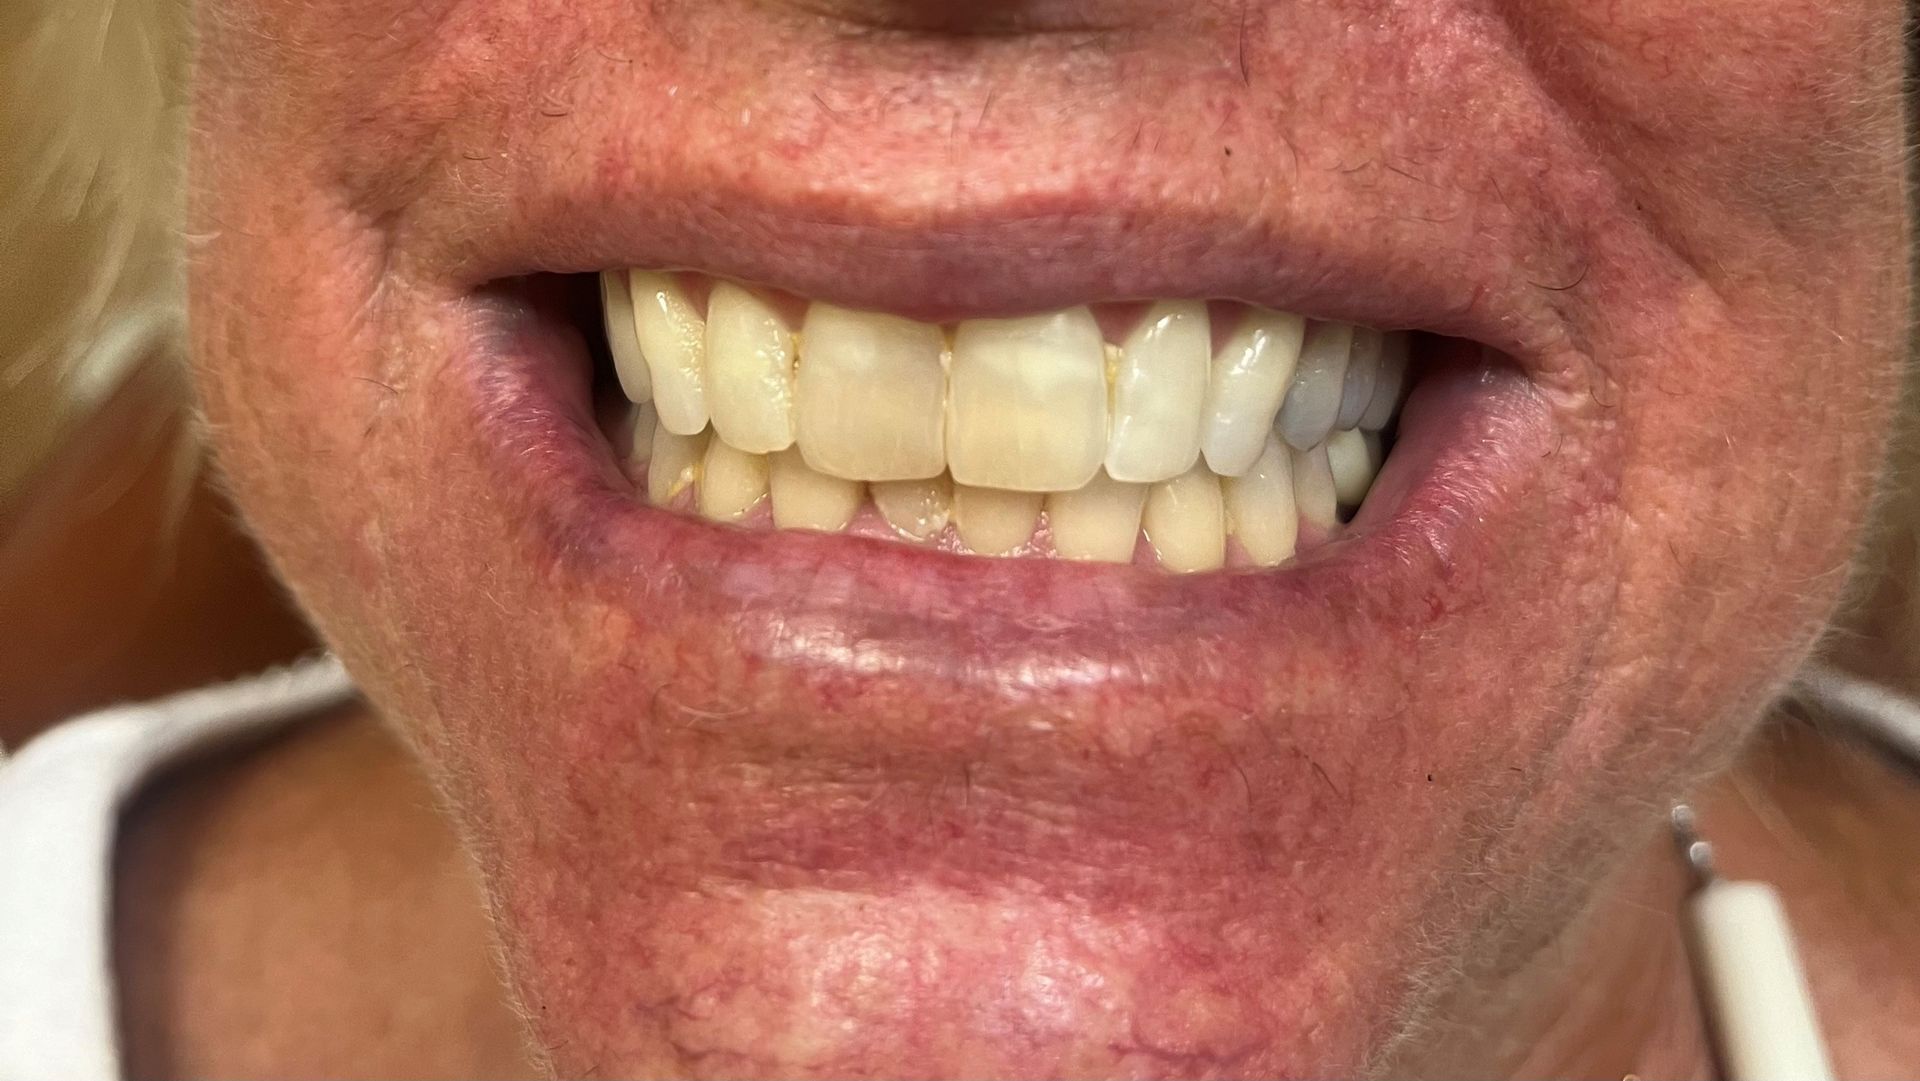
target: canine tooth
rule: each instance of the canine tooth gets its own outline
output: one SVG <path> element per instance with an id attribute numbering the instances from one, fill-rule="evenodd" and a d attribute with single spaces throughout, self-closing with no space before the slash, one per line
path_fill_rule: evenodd
<path id="1" fill-rule="evenodd" d="M 794 441 L 793 396 L 795 349 L 793 332 L 778 312 L 750 291 L 733 283 L 718 283 L 711 292 L 706 321 L 706 399 L 716 437 L 740 451 L 762 454 L 788 448 Z"/>
<path id="2" fill-rule="evenodd" d="M 1081 489 L 1049 495 L 1046 500 L 1046 512 L 1054 548 L 1059 556 L 1070 559 L 1126 563 L 1132 561 L 1140 529 L 1147 489 L 1144 485 L 1119 481 L 1102 472 Z"/>
<path id="3" fill-rule="evenodd" d="M 949 523 L 954 488 L 949 477 L 943 474 L 934 478 L 873 483 L 869 487 L 871 498 L 884 519 L 900 534 L 916 540 L 926 540 L 937 536 Z"/>
<path id="4" fill-rule="evenodd" d="M 1394 332 L 1383 335 L 1380 368 L 1369 403 L 1358 423 L 1359 428 L 1371 431 L 1383 430 L 1390 424 L 1399 405 L 1409 356 L 1410 336 L 1407 332 Z"/>
<path id="5" fill-rule="evenodd" d="M 1225 519 L 1220 480 L 1211 471 L 1197 467 L 1179 477 L 1150 487 L 1142 519 L 1146 535 L 1162 565 L 1172 571 L 1184 573 L 1217 569 L 1225 563 Z"/>
<path id="6" fill-rule="evenodd" d="M 1383 348 L 1383 335 L 1378 330 L 1356 326 L 1349 360 L 1345 372 L 1335 427 L 1340 430 L 1355 428 L 1370 402 L 1378 375 Z"/>
<path id="7" fill-rule="evenodd" d="M 769 495 L 769 468 L 767 456 L 737 449 L 716 436 L 709 440 L 696 492 L 698 508 L 701 514 L 713 520 L 730 521 L 739 519 Z"/>
<path id="8" fill-rule="evenodd" d="M 704 429 L 691 436 L 677 435 L 663 425 L 655 429 L 648 466 L 648 498 L 655 505 L 666 506 L 699 481 L 710 432 Z"/>
<path id="9" fill-rule="evenodd" d="M 1324 528 L 1330 528 L 1337 523 L 1337 498 L 1326 446 L 1322 444 L 1305 451 L 1292 448 L 1290 455 L 1294 486 L 1294 500 L 1301 521 Z"/>
<path id="10" fill-rule="evenodd" d="M 1319 322 L 1310 327 L 1301 350 L 1300 361 L 1293 383 L 1280 410 L 1276 424 L 1283 438 L 1296 449 L 1307 449 L 1321 443 L 1332 430 L 1339 411 L 1345 371 L 1354 340 L 1354 326 L 1345 323 Z"/>
<path id="11" fill-rule="evenodd" d="M 1338 503 L 1346 507 L 1357 507 L 1362 503 L 1379 469 L 1382 458 L 1379 434 L 1348 429 L 1334 432 L 1326 443 L 1330 470 Z"/>
<path id="12" fill-rule="evenodd" d="M 985 555 L 1007 554 L 1025 545 L 1032 538 L 1044 498 L 1042 494 L 972 486 L 955 483 L 952 496 L 952 516 L 958 537 L 974 553 Z"/>
<path id="13" fill-rule="evenodd" d="M 1112 387 L 1112 415 L 1105 461 L 1106 474 L 1119 481 L 1158 482 L 1178 475 L 1192 466 L 1200 453 L 1201 418 L 1208 389 L 1211 341 L 1210 322 L 1205 303 L 1196 301 L 1167 301 L 1154 305 L 1121 347 Z"/>
<path id="14" fill-rule="evenodd" d="M 637 333 L 633 296 L 624 270 L 602 271 L 599 278 L 605 331 L 616 373 L 624 395 L 633 403 L 646 403 L 652 398 L 651 379 Z"/>
<path id="15" fill-rule="evenodd" d="M 790 448 L 771 456 L 769 482 L 774 523 L 779 527 L 836 531 L 844 529 L 857 511 L 863 494 L 861 482 L 847 480 L 816 471 L 807 464 L 798 448 Z"/>
<path id="16" fill-rule="evenodd" d="M 1296 551 L 1298 526 L 1290 450 L 1274 435 L 1270 433 L 1260 457 L 1244 476 L 1222 480 L 1223 494 L 1229 530 L 1237 538 L 1251 560 L 1260 566 L 1276 566 L 1291 558 Z"/>
<path id="17" fill-rule="evenodd" d="M 1100 467 L 1108 439 L 1104 342 L 1090 310 L 1078 307 L 1043 316 L 965 321 L 956 328 L 949 382 L 946 452 L 950 472 L 956 483 L 1026 492 L 1066 491 L 1084 486 Z"/>
<path id="18" fill-rule="evenodd" d="M 803 354 L 797 378 L 796 422 L 799 447 L 809 465 L 823 473 L 851 480 L 883 481 L 932 478 L 944 471 L 946 374 L 943 364 L 944 336 L 939 327 L 894 316 L 854 311 L 817 302 L 811 305 L 802 326 Z"/>
<path id="19" fill-rule="evenodd" d="M 631 270 L 628 275 L 638 341 L 649 370 L 653 398 L 663 428 L 683 436 L 695 435 L 707 425 L 709 417 L 704 388 L 705 323 L 679 284 L 664 273 Z"/>
<path id="20" fill-rule="evenodd" d="M 1299 315 L 1251 307 L 1239 328 L 1213 358 L 1204 413 L 1202 451 L 1213 473 L 1232 476 L 1243 474 L 1260 455 L 1266 432 L 1271 428 L 1300 357 L 1306 321 Z"/>

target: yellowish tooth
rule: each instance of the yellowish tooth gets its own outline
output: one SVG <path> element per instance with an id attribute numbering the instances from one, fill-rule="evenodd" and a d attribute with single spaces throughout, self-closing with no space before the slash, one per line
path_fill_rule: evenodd
<path id="1" fill-rule="evenodd" d="M 1322 444 L 1305 451 L 1290 448 L 1291 467 L 1293 475 L 1295 504 L 1301 522 L 1328 529 L 1337 524 L 1338 501 L 1326 446 Z"/>
<path id="2" fill-rule="evenodd" d="M 1001 555 L 1011 553 L 1029 543 L 1037 524 L 1044 496 L 1040 494 L 954 484 L 952 500 L 953 521 L 959 538 L 973 552 L 984 555 Z"/>
<path id="3" fill-rule="evenodd" d="M 774 520 L 777 527 L 837 531 L 843 530 L 858 510 L 863 494 L 863 484 L 818 472 L 806 464 L 799 449 L 791 448 L 771 455 L 769 480 Z"/>
<path id="4" fill-rule="evenodd" d="M 816 302 L 810 306 L 802 327 L 803 355 L 797 379 L 796 412 L 798 443 L 809 464 L 818 471 L 846 479 L 879 481 L 932 478 L 945 470 L 945 415 L 946 383 L 944 335 L 938 326 L 888 315 L 854 311 Z"/>
<path id="5" fill-rule="evenodd" d="M 1090 310 L 1078 307 L 1043 316 L 965 321 L 956 329 L 950 370 L 946 447 L 949 470 L 956 483 L 1024 492 L 1069 491 L 1085 485 L 1099 468 L 1107 446 L 1107 400 L 1104 341 Z"/>
<path id="6" fill-rule="evenodd" d="M 698 483 L 710 433 L 704 429 L 691 436 L 677 435 L 662 425 L 655 429 L 648 466 L 648 500 L 658 506 L 670 505 L 684 492 Z"/>
<path id="7" fill-rule="evenodd" d="M 1200 447 L 1213 473 L 1233 477 L 1244 473 L 1260 455 L 1264 441 L 1286 394 L 1301 352 L 1306 321 L 1299 315 L 1251 307 L 1234 333 L 1212 359 Z"/>
<path id="8" fill-rule="evenodd" d="M 778 312 L 748 289 L 732 283 L 718 283 L 711 292 L 706 321 L 706 398 L 716 437 L 741 451 L 762 454 L 788 448 L 794 441 L 793 399 L 796 352 L 793 332 Z"/>
<path id="9" fill-rule="evenodd" d="M 1364 500 L 1382 462 L 1382 446 L 1378 434 L 1349 429 L 1334 432 L 1327 441 L 1327 452 L 1338 504 L 1345 507 L 1358 507 Z"/>
<path id="10" fill-rule="evenodd" d="M 1339 412 L 1346 370 L 1353 346 L 1355 328 L 1350 323 L 1318 322 L 1309 329 L 1300 353 L 1299 365 L 1274 425 L 1284 440 L 1297 449 L 1306 449 L 1323 442 L 1333 429 Z"/>
<path id="11" fill-rule="evenodd" d="M 1254 563 L 1261 566 L 1277 566 L 1296 554 L 1298 523 L 1289 449 L 1275 436 L 1270 434 L 1260 457 L 1245 475 L 1222 480 L 1224 502 L 1229 530 Z"/>
<path id="12" fill-rule="evenodd" d="M 704 387 L 705 322 L 677 281 L 664 273 L 635 270 L 628 274 L 638 341 L 649 370 L 653 398 L 662 427 L 675 434 L 692 436 L 707 426 L 709 416 Z"/>
<path id="13" fill-rule="evenodd" d="M 646 403 L 652 399 L 651 378 L 641 347 L 636 326 L 636 315 L 626 270 L 602 271 L 599 277 L 605 331 L 616 373 L 624 395 L 633 403 Z"/>
<path id="14" fill-rule="evenodd" d="M 1046 500 L 1046 512 L 1054 548 L 1057 554 L 1068 559 L 1126 563 L 1132 561 L 1138 538 L 1147 489 L 1144 485 L 1114 480 L 1103 471 L 1084 487 L 1075 491 L 1050 494 Z"/>
<path id="15" fill-rule="evenodd" d="M 1225 514 L 1219 477 L 1204 468 L 1197 467 L 1179 477 L 1150 487 L 1143 515 L 1144 531 L 1162 566 L 1181 574 L 1216 569 L 1225 564 Z"/>
<path id="16" fill-rule="evenodd" d="M 703 517 L 721 521 L 737 521 L 767 497 L 769 489 L 769 466 L 767 456 L 738 450 L 717 437 L 709 439 L 696 492 L 698 508 Z"/>
<path id="17" fill-rule="evenodd" d="M 1400 404 L 1410 349 L 1410 334 L 1406 332 L 1394 332 L 1383 335 L 1380 367 L 1369 402 L 1358 424 L 1361 429 L 1380 432 L 1390 424 Z"/>
<path id="18" fill-rule="evenodd" d="M 1383 353 L 1384 337 L 1381 332 L 1367 327 L 1356 327 L 1348 363 L 1345 371 L 1340 403 L 1334 427 L 1337 431 L 1356 427 L 1370 404 Z"/>
<path id="19" fill-rule="evenodd" d="M 948 524 L 951 513 L 953 486 L 949 477 L 943 474 L 934 478 L 872 483 L 869 487 L 871 498 L 884 519 L 900 534 L 914 540 L 928 540 L 940 534 Z"/>
<path id="20" fill-rule="evenodd" d="M 637 482 L 646 476 L 646 468 L 653 455 L 653 446 L 658 425 L 656 412 L 650 404 L 634 406 L 625 429 L 626 445 L 615 449 L 621 454 L 624 471 L 629 478 Z"/>
<path id="21" fill-rule="evenodd" d="M 1181 474 L 1193 465 L 1199 456 L 1202 419 L 1210 372 L 1211 330 L 1206 304 L 1198 301 L 1164 301 L 1153 306 L 1120 348 L 1112 386 L 1112 412 L 1105 464 L 1106 475 L 1121 481 L 1159 482 Z"/>

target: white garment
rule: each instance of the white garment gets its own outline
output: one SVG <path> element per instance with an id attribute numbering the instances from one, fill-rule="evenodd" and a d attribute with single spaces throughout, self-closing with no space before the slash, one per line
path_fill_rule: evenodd
<path id="1" fill-rule="evenodd" d="M 67 722 L 39 736 L 10 758 L 0 758 L 0 1081 L 55 1078 L 106 1081 L 120 1076 L 117 1004 L 110 935 L 114 849 L 120 813 L 147 780 L 172 763 L 349 700 L 353 686 L 336 660 L 326 656 L 251 678 L 142 704 L 111 708 Z"/>

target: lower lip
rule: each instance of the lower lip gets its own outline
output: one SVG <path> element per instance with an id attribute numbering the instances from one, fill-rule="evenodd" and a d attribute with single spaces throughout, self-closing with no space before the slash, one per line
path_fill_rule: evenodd
<path id="1" fill-rule="evenodd" d="M 1478 346 L 1452 341 L 1426 364 L 1403 412 L 1395 448 L 1361 511 L 1343 537 L 1280 569 L 1174 576 L 1149 567 L 955 555 L 893 541 L 805 532 L 740 529 L 656 509 L 636 499 L 595 420 L 586 349 L 571 324 L 516 303 L 486 306 L 460 372 L 482 443 L 501 484 L 544 495 L 523 534 L 534 558 L 601 603 L 626 614 L 640 635 L 724 635 L 740 663 L 811 678 L 845 679 L 871 675 L 1022 693 L 1164 679 L 1197 661 L 1210 670 L 1258 644 L 1250 659 L 1310 639 L 1323 649 L 1347 643 L 1357 662 L 1368 634 L 1405 635 L 1441 619 L 1472 586 L 1455 557 L 1501 531 L 1502 496 L 1524 486 L 1550 443 L 1551 420 L 1545 402 L 1515 366 L 1488 360 Z"/>

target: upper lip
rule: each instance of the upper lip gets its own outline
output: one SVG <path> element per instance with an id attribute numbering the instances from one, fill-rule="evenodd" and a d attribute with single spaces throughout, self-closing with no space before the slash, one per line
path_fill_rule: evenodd
<path id="1" fill-rule="evenodd" d="M 467 127 L 394 226 L 402 245 L 430 275 L 459 291 L 517 275 L 633 266 L 694 269 L 846 305 L 937 321 L 1038 311 L 1091 301 L 1169 297 L 1228 298 L 1389 329 L 1412 328 L 1478 341 L 1508 354 L 1542 380 L 1575 371 L 1566 294 L 1585 266 L 1591 213 L 1513 179 L 1515 161 L 1536 172 L 1579 153 L 1536 117 L 1521 117 L 1535 144 L 1475 145 L 1462 121 L 1409 84 L 1380 101 L 1269 113 L 1272 95 L 1244 84 L 1232 66 L 1150 68 L 1122 91 L 1096 86 L 1084 101 L 1038 102 L 1059 91 L 1047 73 L 975 88 L 935 67 L 926 80 L 935 105 L 876 106 L 890 91 L 884 65 L 865 54 L 837 67 L 780 54 L 749 95 L 729 86 L 737 72 L 707 70 L 664 53 L 645 64 L 589 61 L 556 93 L 562 106 L 527 118 Z M 1347 71 L 1371 71 L 1372 57 L 1333 57 Z"/>

